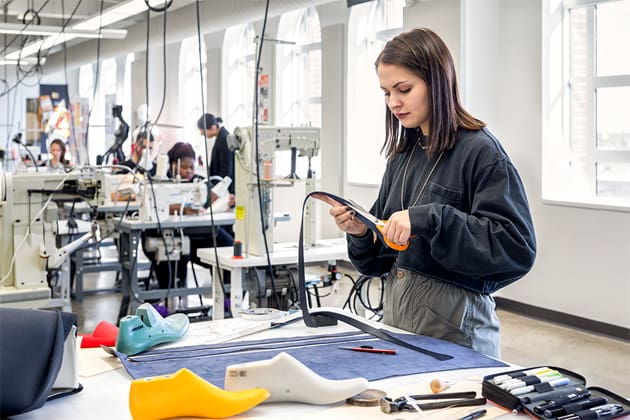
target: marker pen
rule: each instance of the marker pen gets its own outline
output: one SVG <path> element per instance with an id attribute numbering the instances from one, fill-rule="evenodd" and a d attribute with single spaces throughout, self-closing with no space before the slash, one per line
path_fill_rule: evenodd
<path id="1" fill-rule="evenodd" d="M 529 395 L 519 397 L 522 402 L 527 404 L 542 401 L 552 401 L 563 397 L 573 393 L 580 393 L 586 391 L 583 384 L 577 383 L 573 383 L 566 386 L 560 387 L 551 391 L 543 392 L 534 392 Z M 588 395 L 590 397 L 590 390 Z"/>
<path id="2" fill-rule="evenodd" d="M 500 384 L 508 380 L 534 374 L 539 374 L 551 370 L 550 368 L 546 367 L 541 367 L 537 368 L 528 370 L 515 372 L 508 374 L 504 374 L 493 377 L 491 381 L 495 384 Z"/>
<path id="3" fill-rule="evenodd" d="M 548 382 L 552 380 L 562 378 L 563 376 L 559 372 L 551 371 L 545 374 L 527 376 L 517 379 L 511 380 L 499 385 L 502 389 L 510 391 L 510 390 L 540 383 L 544 382 Z"/>
<path id="4" fill-rule="evenodd" d="M 586 410 L 582 410 L 575 413 L 559 417 L 555 420 L 576 420 L 597 419 L 601 419 L 612 416 L 616 414 L 621 413 L 624 409 L 622 405 L 616 404 L 608 404 L 593 408 Z"/>
<path id="5" fill-rule="evenodd" d="M 507 380 L 498 385 L 501 387 L 505 386 L 509 384 L 521 381 L 525 381 L 529 379 L 530 378 L 540 378 L 550 376 L 562 376 L 561 373 L 555 370 L 549 370 L 544 372 L 536 374 L 533 374 Z"/>
<path id="6" fill-rule="evenodd" d="M 543 416 L 551 418 L 561 416 L 578 412 L 578 411 L 592 408 L 602 406 L 608 403 L 608 399 L 604 397 L 598 397 L 598 398 L 570 403 L 557 408 L 544 410 Z"/>
<path id="7" fill-rule="evenodd" d="M 533 407 L 534 412 L 539 414 L 543 414 L 547 410 L 552 410 L 564 405 L 587 398 L 591 396 L 591 392 L 585 389 L 555 397 L 547 402 Z M 559 391 L 550 391 L 554 393 Z M 560 390 L 561 393 L 565 391 Z"/>
<path id="8" fill-rule="evenodd" d="M 546 383 L 553 388 L 556 388 L 564 385 L 568 385 L 570 381 L 569 378 L 564 377 L 562 378 L 552 380 Z M 514 389 L 509 392 L 513 395 L 519 395 L 528 393 L 535 390 L 535 385 L 530 385 L 523 387 Z"/>

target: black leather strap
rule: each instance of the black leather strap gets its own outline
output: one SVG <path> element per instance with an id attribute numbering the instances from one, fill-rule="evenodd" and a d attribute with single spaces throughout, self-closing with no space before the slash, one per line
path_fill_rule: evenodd
<path id="1" fill-rule="evenodd" d="M 312 195 L 317 194 L 328 196 L 339 202 L 339 197 L 325 192 L 315 191 L 306 196 L 303 203 L 298 249 L 299 299 L 304 321 L 308 327 L 316 327 L 324 325 L 331 325 L 330 320 L 341 321 L 369 334 L 395 344 L 424 354 L 435 358 L 441 361 L 452 359 L 453 356 L 435 352 L 416 346 L 399 339 L 383 329 L 373 327 L 352 317 L 335 312 L 327 311 L 319 311 L 313 314 L 309 313 L 306 293 L 304 261 L 304 215 L 307 202 Z"/>

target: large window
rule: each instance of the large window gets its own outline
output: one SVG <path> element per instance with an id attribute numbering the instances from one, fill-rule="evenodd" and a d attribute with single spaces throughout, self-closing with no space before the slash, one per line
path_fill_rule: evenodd
<path id="1" fill-rule="evenodd" d="M 206 91 L 206 69 L 207 55 L 205 42 L 201 39 L 201 57 L 200 57 L 198 37 L 194 36 L 183 41 L 180 50 L 180 59 L 179 78 L 180 92 L 187 92 L 179 97 L 184 126 L 183 131 L 183 140 L 191 144 L 194 148 L 197 156 L 201 156 L 204 163 L 206 151 L 203 142 L 203 137 L 200 136 L 197 127 L 197 122 L 204 111 L 212 113 L 217 112 L 213 110 L 207 110 Z M 204 168 L 200 166 L 199 169 L 203 170 Z"/>
<path id="2" fill-rule="evenodd" d="M 222 117 L 227 128 L 231 130 L 238 126 L 252 126 L 252 116 L 254 92 L 255 60 L 256 53 L 255 32 L 251 24 L 232 26 L 226 30 L 223 47 L 223 93 L 223 113 Z"/>
<path id="3" fill-rule="evenodd" d="M 321 28 L 319 18 L 315 8 L 311 7 L 284 14 L 280 20 L 277 39 L 281 41 L 277 46 L 276 52 L 278 81 L 275 85 L 277 94 L 276 109 L 276 124 L 280 126 L 309 126 L 321 128 Z M 289 174 L 291 167 L 290 151 L 276 153 L 275 173 L 280 176 Z M 306 177 L 309 162 L 305 159 L 298 159 L 296 171 L 300 177 Z M 320 171 L 320 160 L 318 155 L 311 163 L 311 167 L 318 175 Z"/>
<path id="4" fill-rule="evenodd" d="M 545 92 L 546 117 L 550 122 L 546 125 L 543 162 L 543 198 L 574 203 L 619 206 L 630 210 L 630 54 L 625 54 L 630 36 L 630 0 L 604 1 L 585 1 L 571 0 L 558 4 L 557 15 L 562 16 L 554 20 L 552 10 L 547 20 L 546 31 L 551 47 L 546 56 L 548 76 Z"/>
<path id="5" fill-rule="evenodd" d="M 85 64 L 80 67 L 79 74 L 79 86 L 80 108 L 81 116 L 80 121 L 81 137 L 84 142 L 87 136 L 87 147 L 89 163 L 94 164 L 95 160 L 96 152 L 93 152 L 91 144 L 91 136 L 87 135 L 88 125 L 88 114 L 93 102 L 95 93 L 94 88 L 94 72 L 92 64 Z"/>
<path id="6" fill-rule="evenodd" d="M 385 103 L 374 68 L 374 62 L 387 41 L 402 32 L 404 0 L 380 0 L 365 3 L 352 7 L 349 20 L 348 35 L 347 116 L 347 141 L 346 162 L 348 182 L 364 184 L 380 184 L 385 167 L 385 159 L 379 153 L 385 138 Z"/>

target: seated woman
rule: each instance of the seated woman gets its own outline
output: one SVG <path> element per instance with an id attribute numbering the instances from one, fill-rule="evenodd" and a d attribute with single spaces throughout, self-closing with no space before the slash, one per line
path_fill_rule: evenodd
<path id="1" fill-rule="evenodd" d="M 187 228 L 184 234 L 190 238 L 190 255 L 182 257 L 177 263 L 177 273 L 175 273 L 175 262 L 171 260 L 171 269 L 169 270 L 168 262 L 159 262 L 156 266 L 155 272 L 160 288 L 169 288 L 169 271 L 179 279 L 177 285 L 185 288 L 187 275 L 187 264 L 190 260 L 197 265 L 201 263 L 196 254 L 197 249 L 213 247 L 215 243 L 213 236 L 216 236 L 216 247 L 233 246 L 233 237 L 221 227 L 215 225 L 214 229 L 208 225 L 207 227 Z M 169 165 L 168 178 L 178 178 L 183 182 L 191 182 L 204 179 L 200 176 L 195 174 L 195 168 L 196 156 L 193 148 L 189 143 L 178 142 L 168 151 Z M 211 197 L 202 209 L 197 209 L 183 204 L 184 215 L 196 214 L 207 211 L 210 201 L 214 201 L 218 198 L 212 192 Z M 172 204 L 169 209 L 170 214 L 174 214 L 182 209 L 182 204 Z M 230 198 L 230 207 L 234 202 L 233 194 Z M 228 282 L 227 276 L 224 276 L 224 281 Z"/>
<path id="2" fill-rule="evenodd" d="M 58 138 L 53 140 L 50 144 L 49 152 L 51 156 L 49 160 L 46 161 L 45 166 L 49 172 L 64 172 L 69 169 L 70 169 L 70 165 L 69 161 L 65 159 L 66 151 L 66 146 L 64 141 Z"/>

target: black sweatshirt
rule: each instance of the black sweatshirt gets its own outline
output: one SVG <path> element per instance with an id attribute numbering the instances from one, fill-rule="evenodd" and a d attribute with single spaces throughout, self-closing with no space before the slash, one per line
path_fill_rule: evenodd
<path id="1" fill-rule="evenodd" d="M 445 152 L 430 178 L 417 204 L 413 205 L 438 156 L 429 159 L 427 153 L 416 145 L 412 156 L 411 149 L 395 155 L 388 162 L 377 200 L 369 212 L 386 221 L 392 213 L 401 210 L 401 187 L 405 178 L 403 209 L 409 209 L 412 237 L 407 251 L 395 252 L 374 239 L 371 234 L 361 237 L 347 235 L 350 258 L 359 273 L 372 276 L 379 276 L 389 271 L 395 265 L 484 294 L 489 294 L 524 276 L 532 267 L 536 253 L 535 234 L 525 191 L 518 173 L 498 141 L 487 129 L 476 131 L 458 129 L 456 147 Z"/>

